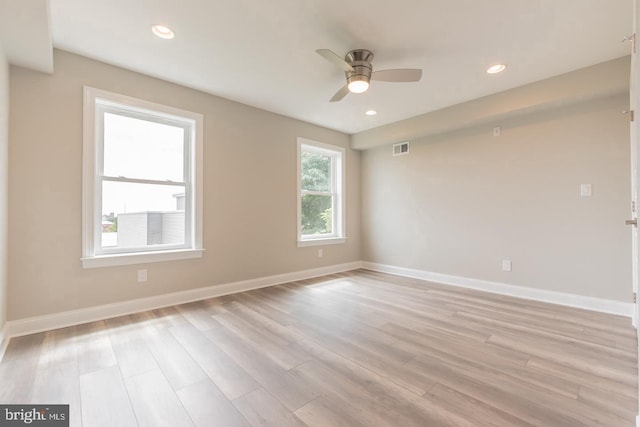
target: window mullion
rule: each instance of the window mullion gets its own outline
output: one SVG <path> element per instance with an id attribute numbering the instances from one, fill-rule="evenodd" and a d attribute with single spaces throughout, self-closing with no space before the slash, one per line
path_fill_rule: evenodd
<path id="1" fill-rule="evenodd" d="M 335 193 L 334 192 L 328 191 L 319 191 L 305 190 L 301 190 L 301 194 L 303 195 L 307 195 L 326 196 L 331 196 Z"/>
<path id="2" fill-rule="evenodd" d="M 130 183 L 149 184 L 154 185 L 177 186 L 186 186 L 187 182 L 171 181 L 167 181 L 155 180 L 132 178 L 108 176 L 104 175 L 99 177 L 102 181 L 121 182 Z"/>

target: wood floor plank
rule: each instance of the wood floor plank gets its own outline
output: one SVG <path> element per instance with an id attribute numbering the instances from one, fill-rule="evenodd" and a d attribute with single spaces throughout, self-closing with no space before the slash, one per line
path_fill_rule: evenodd
<path id="1" fill-rule="evenodd" d="M 326 400 L 335 412 L 346 414 L 347 419 L 354 419 L 366 426 L 377 425 L 375 426 L 392 425 L 393 413 L 387 413 L 370 400 L 361 395 L 359 389 L 352 387 L 341 374 L 330 370 L 324 366 L 320 366 L 320 362 L 316 361 L 311 361 L 293 369 L 292 372 L 300 377 L 313 384 L 315 389 L 321 394 L 322 398 Z"/>
<path id="2" fill-rule="evenodd" d="M 143 327 L 135 321 L 132 315 L 125 315 L 103 320 L 100 324 L 104 324 L 104 329 L 109 336 L 112 342 L 126 342 L 140 337 Z"/>
<path id="3" fill-rule="evenodd" d="M 536 357 L 532 357 L 527 363 L 527 367 L 533 372 L 537 372 L 552 376 L 561 380 L 564 380 L 583 385 L 587 385 L 600 391 L 617 394 L 621 394 L 627 397 L 637 400 L 638 395 L 638 391 L 637 387 L 599 376 L 590 372 L 566 366 L 556 362 Z"/>
<path id="4" fill-rule="evenodd" d="M 138 426 L 122 376 L 117 366 L 112 366 L 80 375 L 80 390 L 82 405 L 82 426 L 105 427 L 122 426 L 120 427 Z"/>
<path id="5" fill-rule="evenodd" d="M 231 358 L 198 330 L 193 325 L 183 325 L 170 328 L 171 332 L 182 345 L 190 355 L 199 365 L 227 397 L 232 400 L 247 393 L 259 388 L 258 383 Z M 213 319 L 211 325 L 217 325 Z"/>
<path id="6" fill-rule="evenodd" d="M 530 372 L 526 366 L 529 356 L 524 361 L 519 357 L 524 353 L 514 352 L 515 356 L 508 352 L 503 352 L 500 348 L 489 343 L 478 344 L 460 343 L 448 338 L 442 338 L 430 335 L 422 335 L 418 332 L 413 332 L 398 325 L 388 325 L 395 330 L 404 331 L 400 333 L 404 338 L 396 345 L 413 349 L 419 355 L 438 360 L 466 364 L 491 373 L 497 378 L 504 377 L 544 389 L 562 395 L 571 399 L 576 399 L 580 388 L 580 384 L 564 379 L 558 379 L 550 375 L 545 375 Z"/>
<path id="7" fill-rule="evenodd" d="M 295 343 L 291 343 L 277 335 L 272 334 L 268 330 L 260 329 L 250 322 L 244 320 L 241 315 L 235 314 L 232 310 L 225 313 L 213 317 L 225 327 L 240 337 L 248 344 L 258 350 L 264 355 L 284 369 L 287 370 L 299 365 L 309 360 L 311 356 L 298 347 Z"/>
<path id="8" fill-rule="evenodd" d="M 40 358 L 41 348 L 45 336 L 44 332 L 27 336 L 13 338 L 9 343 L 7 349 L 0 365 L 0 402 L 7 404 L 20 404 L 32 401 L 33 386 L 35 382 Z"/>
<path id="9" fill-rule="evenodd" d="M 63 362 L 62 360 L 54 364 L 50 364 L 46 369 L 38 368 L 32 394 L 31 401 L 35 403 L 48 404 L 69 404 L 69 422 L 70 426 L 82 426 L 82 419 L 79 376 L 77 360 Z"/>
<path id="10" fill-rule="evenodd" d="M 487 343 L 478 343 L 458 337 L 452 336 L 446 333 L 441 333 L 428 328 L 423 328 L 421 324 L 406 323 L 401 325 L 394 322 L 388 322 L 379 328 L 397 338 L 396 346 L 402 343 L 413 343 L 415 348 L 414 352 L 418 352 L 428 350 L 435 345 L 445 351 L 451 352 L 458 355 L 467 355 L 475 360 L 481 358 L 487 362 L 500 366 L 504 363 L 511 365 L 518 365 L 525 366 L 530 357 L 527 353 L 511 349 L 507 349 Z"/>
<path id="11" fill-rule="evenodd" d="M 154 313 L 155 319 L 154 324 L 160 329 L 170 328 L 168 327 L 183 325 L 189 322 L 175 307 L 165 307 L 158 309 L 152 310 L 153 315 Z"/>
<path id="12" fill-rule="evenodd" d="M 104 320 L 76 326 L 77 333 L 76 338 L 78 350 L 79 371 L 80 375 L 116 365 L 117 361 L 111 345 L 111 343 Z"/>
<path id="13" fill-rule="evenodd" d="M 426 393 L 424 397 L 431 401 L 439 404 L 453 412 L 458 414 L 471 422 L 476 422 L 482 420 L 483 425 L 497 427 L 514 427 L 518 426 L 527 427 L 532 427 L 534 424 L 527 422 L 472 397 L 459 392 L 442 384 L 437 383 Z"/>
<path id="14" fill-rule="evenodd" d="M 570 334 L 551 329 L 551 327 L 539 328 L 533 328 L 529 325 L 524 326 L 507 320 L 498 320 L 494 318 L 489 318 L 472 314 L 459 312 L 455 317 L 461 317 L 466 322 L 488 331 L 492 335 L 503 333 L 514 334 L 525 336 L 531 336 L 557 343 L 558 346 L 568 346 L 572 348 L 579 349 L 586 353 L 596 353 L 611 356 L 622 361 L 629 365 L 635 364 L 635 352 L 627 349 L 621 349 L 617 347 L 613 341 L 606 342 L 602 340 L 593 340 L 586 338 L 581 331 Z"/>
<path id="15" fill-rule="evenodd" d="M 324 427 L 328 426 L 335 427 L 369 427 L 361 422 L 357 418 L 342 410 L 323 397 L 318 397 L 294 412 L 297 417 L 301 419 L 304 423 L 310 427 Z"/>
<path id="16" fill-rule="evenodd" d="M 69 327 L 46 332 L 45 331 L 39 360 L 38 369 L 46 369 L 60 364 L 77 363 L 78 359 L 78 352 L 76 340 L 77 331 L 75 326 Z"/>
<path id="17" fill-rule="evenodd" d="M 593 373 L 599 376 L 632 385 L 637 382 L 637 366 L 628 366 L 625 360 L 618 360 L 614 358 L 606 357 L 600 359 L 596 356 L 591 355 L 584 352 L 574 351 L 567 352 L 567 347 L 563 347 L 557 346 L 544 340 L 536 340 L 531 337 L 524 338 L 520 336 L 509 334 L 502 334 L 500 335 L 494 335 L 489 338 L 488 342 L 510 349 L 520 349 L 533 355 L 559 363 L 567 366 L 576 368 Z"/>
<path id="18" fill-rule="evenodd" d="M 584 424 L 568 415 L 561 412 L 556 412 L 552 410 L 548 410 L 534 399 L 530 400 L 522 394 L 514 394 L 513 389 L 502 387 L 498 384 L 493 384 L 456 370 L 444 363 L 417 359 L 407 364 L 416 370 L 417 375 L 424 376 L 438 383 L 443 384 L 450 388 L 509 414 L 514 417 L 535 425 L 548 426 L 580 426 Z"/>
<path id="19" fill-rule="evenodd" d="M 158 366 L 174 389 L 178 390 L 184 387 L 205 380 L 210 379 L 205 372 L 176 339 L 169 330 L 165 329 L 146 336 L 145 341 Z"/>
<path id="20" fill-rule="evenodd" d="M 255 301 L 247 298 L 250 293 L 245 293 L 235 296 L 234 300 L 228 303 L 229 309 L 243 318 L 247 322 L 260 329 L 264 332 L 268 332 L 271 336 L 275 336 L 289 343 L 295 343 L 304 339 L 303 335 L 297 333 L 288 327 L 292 322 L 279 323 L 276 319 L 267 316 L 273 313 L 263 306 L 256 305 Z"/>
<path id="21" fill-rule="evenodd" d="M 228 427 L 248 427 L 249 425 L 245 418 L 241 415 L 234 405 L 228 400 L 209 378 L 182 388 L 176 392 L 178 396 L 196 426 L 201 427 L 216 425 Z"/>
<path id="22" fill-rule="evenodd" d="M 395 321 L 401 323 L 405 321 L 421 323 L 423 327 L 454 336 L 467 338 L 479 342 L 484 342 L 490 335 L 452 322 L 448 318 L 448 314 L 444 315 L 418 309 L 405 309 L 402 304 L 387 298 L 378 298 L 367 295 L 360 295 L 361 303 L 362 304 L 378 310 L 378 314 L 383 316 L 388 321 Z"/>
<path id="23" fill-rule="evenodd" d="M 632 353 L 637 352 L 637 339 L 635 336 L 617 335 L 609 331 L 596 330 L 586 326 L 583 331 L 578 335 L 588 340 L 590 340 L 606 344 L 613 347 L 628 351 Z"/>
<path id="24" fill-rule="evenodd" d="M 524 324 L 536 325 L 542 327 L 551 326 L 556 330 L 571 332 L 578 332 L 586 327 L 590 327 L 600 330 L 623 334 L 630 337 L 628 325 L 613 326 L 620 323 L 618 317 L 589 311 L 543 303 L 502 296 L 494 296 L 490 295 L 483 297 L 483 292 L 478 292 L 475 296 L 467 295 L 458 295 L 452 303 L 458 311 L 478 312 L 479 309 L 484 314 L 491 314 L 508 317 Z M 445 291 L 431 291 L 431 295 L 453 294 L 451 290 Z M 625 330 L 621 332 L 616 330 Z"/>
<path id="25" fill-rule="evenodd" d="M 159 369 L 157 369 L 124 379 L 125 383 L 136 417 L 139 426 L 143 427 L 147 426 L 152 427 L 188 427 L 194 425 L 191 419 L 185 410 L 177 396 Z"/>
<path id="26" fill-rule="evenodd" d="M 225 352 L 257 382 L 269 393 L 276 398 L 291 411 L 295 411 L 317 397 L 318 395 L 309 388 L 307 384 L 283 369 L 271 360 L 249 346 L 243 339 L 241 335 L 237 335 L 219 324 L 218 327 L 209 330 L 204 334 Z"/>
<path id="27" fill-rule="evenodd" d="M 204 301 L 197 301 L 195 302 L 189 303 L 176 306 L 177 311 L 195 327 L 201 331 L 205 331 L 216 325 L 211 320 L 211 316 L 218 312 L 212 308 L 213 306 Z"/>
<path id="28" fill-rule="evenodd" d="M 307 427 L 296 415 L 284 407 L 282 404 L 263 389 L 258 389 L 235 400 L 233 403 L 253 427 Z"/>
<path id="29" fill-rule="evenodd" d="M 237 301 L 251 307 L 251 309 L 257 312 L 283 326 L 287 326 L 296 321 L 277 303 L 272 303 L 271 300 L 262 296 L 258 295 L 257 291 L 251 291 L 242 294 L 237 297 Z"/>
<path id="30" fill-rule="evenodd" d="M 322 362 L 310 361 L 293 370 L 308 381 L 316 381 L 319 388 L 323 390 L 322 396 L 345 411 L 349 411 L 340 402 L 357 407 L 358 413 L 351 416 L 364 421 L 366 425 L 373 425 L 396 426 L 396 425 L 421 427 L 425 425 L 460 427 L 473 427 L 473 424 L 454 414 L 440 408 L 436 408 L 422 398 L 402 389 L 391 382 L 378 377 L 377 381 L 372 379 L 365 371 L 353 366 L 346 371 L 342 370 L 343 366 L 327 366 Z M 342 369 L 341 373 L 335 369 Z"/>
<path id="31" fill-rule="evenodd" d="M 635 418 L 638 410 L 638 400 L 619 394 L 610 392 L 606 392 L 587 386 L 583 386 L 580 390 L 578 398 L 581 401 L 586 403 L 591 406 L 600 408 L 604 411 L 621 417 L 631 422 L 635 422 Z"/>
<path id="32" fill-rule="evenodd" d="M 488 371 L 480 367 L 469 366 L 465 363 L 451 363 L 441 360 L 435 360 L 420 356 L 408 364 L 418 369 L 427 370 L 430 375 L 437 375 L 438 381 L 452 388 L 498 408 L 528 422 L 552 425 L 602 425 L 606 426 L 615 425 L 625 425 L 625 420 L 618 416 L 600 411 L 575 399 L 563 399 L 562 395 L 551 392 L 507 375 L 496 377 L 495 372 Z M 452 384 L 452 378 L 457 380 Z"/>
<path id="33" fill-rule="evenodd" d="M 158 369 L 158 365 L 148 348 L 145 342 L 141 339 L 137 339 L 124 343 L 113 344 L 112 347 L 117 360 L 118 365 L 124 378 L 128 378 L 139 374 Z"/>

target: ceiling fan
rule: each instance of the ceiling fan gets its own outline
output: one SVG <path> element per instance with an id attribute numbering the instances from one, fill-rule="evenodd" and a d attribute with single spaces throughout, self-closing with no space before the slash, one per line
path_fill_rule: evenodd
<path id="1" fill-rule="evenodd" d="M 343 59 L 329 49 L 319 49 L 315 52 L 343 70 L 346 76 L 347 84 L 337 91 L 335 95 L 330 99 L 330 102 L 337 102 L 344 98 L 349 92 L 356 93 L 363 93 L 369 88 L 370 80 L 374 80 L 390 82 L 416 82 L 420 80 L 422 75 L 422 69 L 394 69 L 374 71 L 371 63 L 374 56 L 371 51 L 364 49 L 357 49 L 348 52 Z"/>

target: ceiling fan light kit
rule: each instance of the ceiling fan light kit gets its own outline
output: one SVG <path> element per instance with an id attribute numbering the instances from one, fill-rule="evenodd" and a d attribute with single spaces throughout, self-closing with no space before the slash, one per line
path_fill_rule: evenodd
<path id="1" fill-rule="evenodd" d="M 348 88 L 350 92 L 355 93 L 362 93 L 366 91 L 369 87 L 369 82 L 361 77 L 358 76 L 354 77 L 347 77 L 348 83 Z"/>
<path id="2" fill-rule="evenodd" d="M 343 70 L 345 73 L 347 83 L 331 98 L 330 102 L 334 102 L 339 101 L 350 92 L 355 93 L 362 93 L 368 90 L 370 85 L 370 80 L 375 80 L 391 82 L 416 82 L 420 80 L 422 73 L 422 69 L 399 69 L 383 70 L 374 72 L 371 62 L 374 56 L 371 51 L 364 49 L 356 49 L 348 52 L 343 60 L 336 54 L 328 49 L 319 49 L 315 51 L 323 57 Z"/>
<path id="3" fill-rule="evenodd" d="M 345 60 L 352 67 L 352 71 L 345 71 L 349 91 L 353 93 L 363 93 L 369 88 L 372 71 L 371 61 L 373 60 L 373 53 L 364 49 L 360 49 L 356 50 L 352 50 L 345 55 Z"/>

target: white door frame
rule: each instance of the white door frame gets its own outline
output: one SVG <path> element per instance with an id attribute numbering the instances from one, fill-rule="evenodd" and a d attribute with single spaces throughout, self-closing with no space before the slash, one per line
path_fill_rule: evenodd
<path id="1" fill-rule="evenodd" d="M 630 117 L 631 177 L 632 201 L 632 218 L 637 221 L 639 205 L 638 191 L 640 188 L 640 177 L 638 173 L 639 158 L 640 152 L 638 148 L 640 136 L 640 108 L 640 60 L 637 45 L 637 34 L 640 27 L 640 0 L 633 0 L 633 32 L 630 37 L 631 47 L 630 99 L 629 113 Z M 637 223 L 632 228 L 632 265 L 633 267 L 632 278 L 634 297 L 634 312 L 632 320 L 637 332 L 638 340 L 638 354 L 640 355 L 640 313 L 638 299 L 638 283 L 640 275 L 640 268 L 639 251 L 640 243 Z M 640 427 L 640 416 L 636 416 L 636 426 Z M 639 397 L 640 395 L 640 381 L 639 383 Z M 640 397 L 639 401 L 638 409 L 640 409 Z M 640 356 L 638 363 L 640 368 Z"/>
<path id="2" fill-rule="evenodd" d="M 640 164 L 638 144 L 638 138 L 639 134 L 638 127 L 640 120 L 634 120 L 634 110 L 638 111 L 637 105 L 640 105 L 640 92 L 639 88 L 638 75 L 640 68 L 636 46 L 636 29 L 640 21 L 640 0 L 633 0 L 634 6 L 633 33 L 628 38 L 631 48 L 630 93 L 630 99 L 628 115 L 630 116 L 630 144 L 631 166 L 631 210 L 632 220 L 636 221 L 635 226 L 631 227 L 632 231 L 632 282 L 634 295 L 638 295 L 638 284 L 640 276 L 640 266 L 639 251 L 640 243 L 638 229 L 638 214 L 640 199 L 638 192 L 640 188 L 640 177 L 638 173 L 638 165 Z M 634 301 L 634 314 L 632 320 L 634 326 L 638 329 L 640 317 L 640 313 L 637 301 Z"/>

